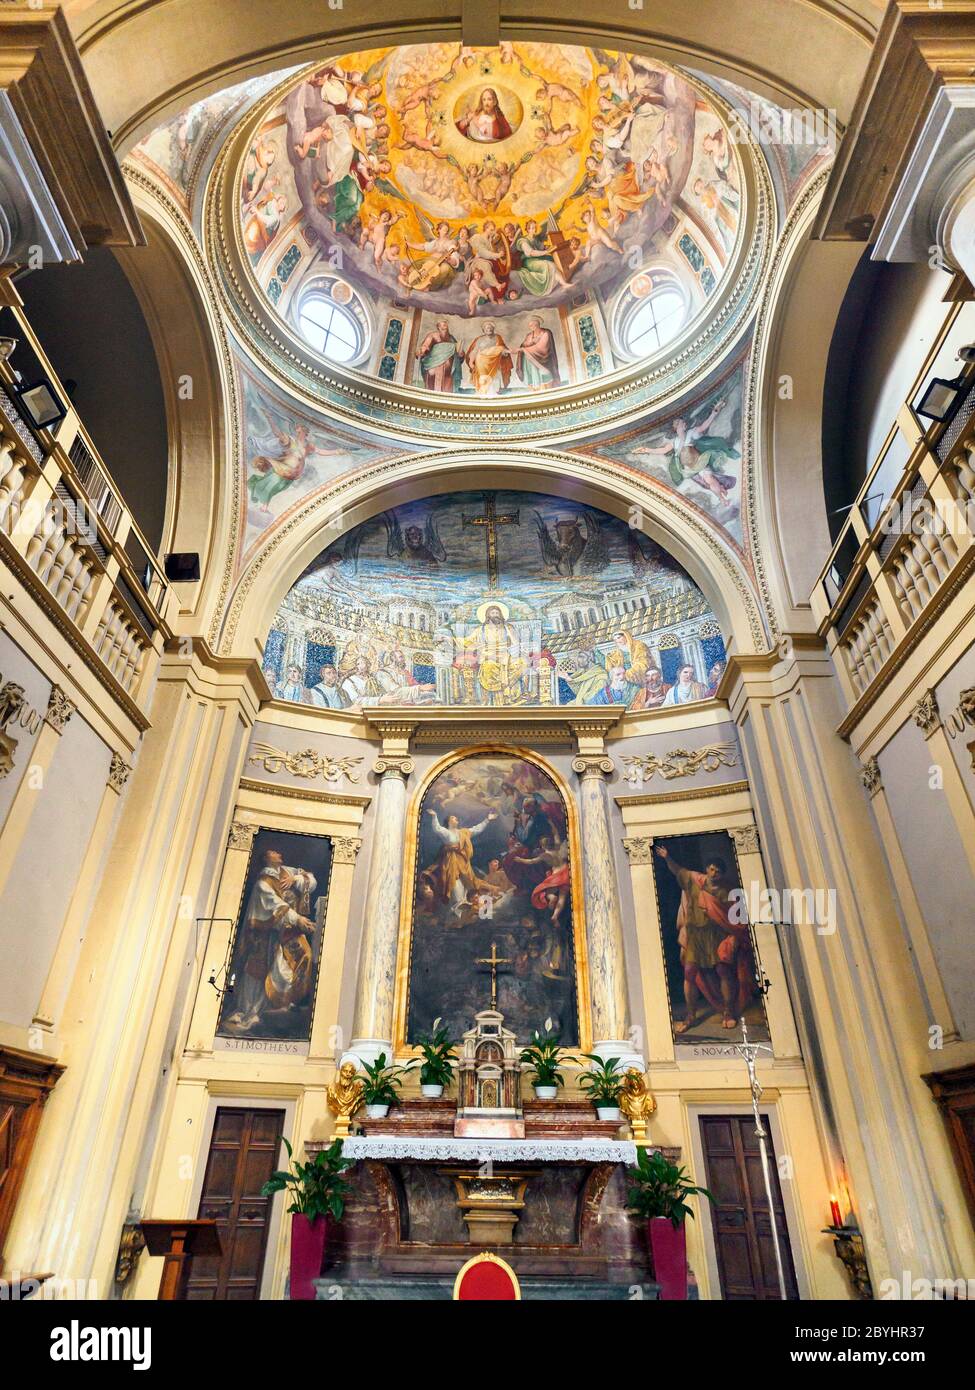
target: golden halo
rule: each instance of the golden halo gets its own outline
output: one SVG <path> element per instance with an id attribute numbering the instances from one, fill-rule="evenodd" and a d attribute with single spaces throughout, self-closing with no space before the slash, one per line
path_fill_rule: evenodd
<path id="1" fill-rule="evenodd" d="M 489 599 L 482 603 L 475 612 L 478 620 L 481 624 L 485 623 L 487 610 L 495 606 L 501 613 L 504 621 L 508 620 L 510 610 L 508 605 L 497 599 Z"/>

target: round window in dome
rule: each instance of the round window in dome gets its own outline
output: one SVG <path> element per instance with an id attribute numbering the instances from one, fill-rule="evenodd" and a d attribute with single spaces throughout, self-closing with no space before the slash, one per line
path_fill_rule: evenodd
<path id="1" fill-rule="evenodd" d="M 357 296 L 344 281 L 324 278 L 316 280 L 303 290 L 297 300 L 294 315 L 295 324 L 305 342 L 319 355 L 338 364 L 351 364 L 361 356 L 368 343 L 368 319 Z"/>

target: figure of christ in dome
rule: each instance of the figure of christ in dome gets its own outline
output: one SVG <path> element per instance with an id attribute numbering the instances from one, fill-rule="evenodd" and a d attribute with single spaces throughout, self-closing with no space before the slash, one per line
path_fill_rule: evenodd
<path id="1" fill-rule="evenodd" d="M 480 625 L 470 637 L 457 639 L 459 655 L 453 664 L 459 669 L 463 667 L 465 655 L 474 659 L 477 680 L 488 705 L 521 703 L 523 699 L 522 679 L 528 668 L 528 660 L 519 655 L 520 644 L 516 630 L 507 620 L 508 606 L 488 601 L 478 611 Z"/>
<path id="2" fill-rule="evenodd" d="M 509 138 L 512 133 L 511 127 L 501 108 L 497 94 L 493 88 L 485 87 L 480 93 L 475 107 L 457 120 L 456 125 L 461 134 L 476 143 L 496 143 Z"/>
<path id="3" fill-rule="evenodd" d="M 425 388 L 442 393 L 452 393 L 460 389 L 462 372 L 463 357 L 446 321 L 438 321 L 433 329 L 423 340 L 416 354 Z"/>
<path id="4" fill-rule="evenodd" d="M 515 354 L 514 360 L 516 372 L 523 383 L 534 392 L 559 386 L 561 382 L 553 333 L 543 326 L 541 319 L 534 317 L 529 322 L 528 330 Z"/>
<path id="5" fill-rule="evenodd" d="M 729 439 L 708 433 L 727 402 L 721 398 L 714 405 L 708 414 L 692 426 L 682 417 L 676 418 L 669 427 L 670 432 L 662 444 L 638 446 L 632 450 L 634 456 L 660 456 L 668 458 L 668 471 L 672 480 L 678 488 L 687 480 L 712 493 L 723 504 L 736 485 L 736 478 L 721 471 L 721 458 L 738 459 L 741 455 Z"/>
<path id="6" fill-rule="evenodd" d="M 461 827 L 457 815 L 447 815 L 446 825 L 442 824 L 435 808 L 428 808 L 427 813 L 431 818 L 431 827 L 442 844 L 435 863 L 423 871 L 425 877 L 432 885 L 439 901 L 449 906 L 456 917 L 461 917 L 464 908 L 470 906 L 470 898 L 481 892 L 492 893 L 491 884 L 476 873 L 473 867 L 473 840 L 487 828 L 488 824 L 497 818 L 496 812 L 490 811 L 482 821 L 472 827 Z"/>
<path id="7" fill-rule="evenodd" d="M 509 385 L 512 368 L 512 357 L 511 352 L 501 335 L 497 333 L 494 322 L 487 322 L 484 331 L 473 340 L 466 350 L 465 359 L 476 394 L 480 396 L 496 396 Z"/>
<path id="8" fill-rule="evenodd" d="M 322 448 L 312 442 L 308 428 L 302 424 L 296 424 L 292 434 L 279 428 L 268 416 L 266 420 L 282 451 L 276 456 L 262 454 L 251 457 L 250 464 L 253 472 L 248 481 L 248 488 L 252 501 L 259 504 L 263 512 L 269 512 L 271 500 L 280 492 L 302 477 L 308 460 L 316 456 L 324 458 L 334 457 L 340 450 Z"/>

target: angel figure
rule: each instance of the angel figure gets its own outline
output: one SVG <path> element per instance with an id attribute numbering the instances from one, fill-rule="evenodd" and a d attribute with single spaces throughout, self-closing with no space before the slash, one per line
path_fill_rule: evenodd
<path id="1" fill-rule="evenodd" d="M 632 451 L 634 455 L 643 456 L 659 455 L 668 458 L 668 471 L 675 486 L 681 487 L 683 483 L 689 481 L 712 493 L 722 504 L 736 485 L 736 478 L 722 471 L 721 462 L 722 458 L 737 460 L 741 456 L 729 438 L 710 434 L 715 421 L 727 404 L 726 399 L 719 399 L 705 416 L 694 423 L 683 417 L 676 418 L 669 426 L 667 436 L 661 444 L 639 446 Z"/>
<path id="2" fill-rule="evenodd" d="M 309 459 L 317 455 L 324 458 L 332 457 L 342 451 L 321 447 L 313 443 L 307 425 L 296 423 L 292 433 L 280 429 L 266 414 L 264 418 L 281 451 L 276 454 L 259 454 L 251 459 L 252 474 L 248 481 L 248 488 L 252 501 L 260 504 L 261 512 L 269 512 L 271 500 L 281 491 L 302 477 Z"/>

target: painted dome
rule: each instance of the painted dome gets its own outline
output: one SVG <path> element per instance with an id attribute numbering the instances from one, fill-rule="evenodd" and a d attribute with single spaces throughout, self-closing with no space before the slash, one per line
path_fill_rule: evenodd
<path id="1" fill-rule="evenodd" d="M 305 71 L 261 109 L 242 151 L 235 182 L 240 258 L 273 313 L 311 353 L 349 372 L 443 397 L 491 398 L 547 393 L 674 356 L 718 309 L 744 233 L 746 189 L 739 155 L 712 93 L 686 74 L 646 57 L 564 45 L 517 43 L 477 50 L 444 43 L 358 52 Z"/>

